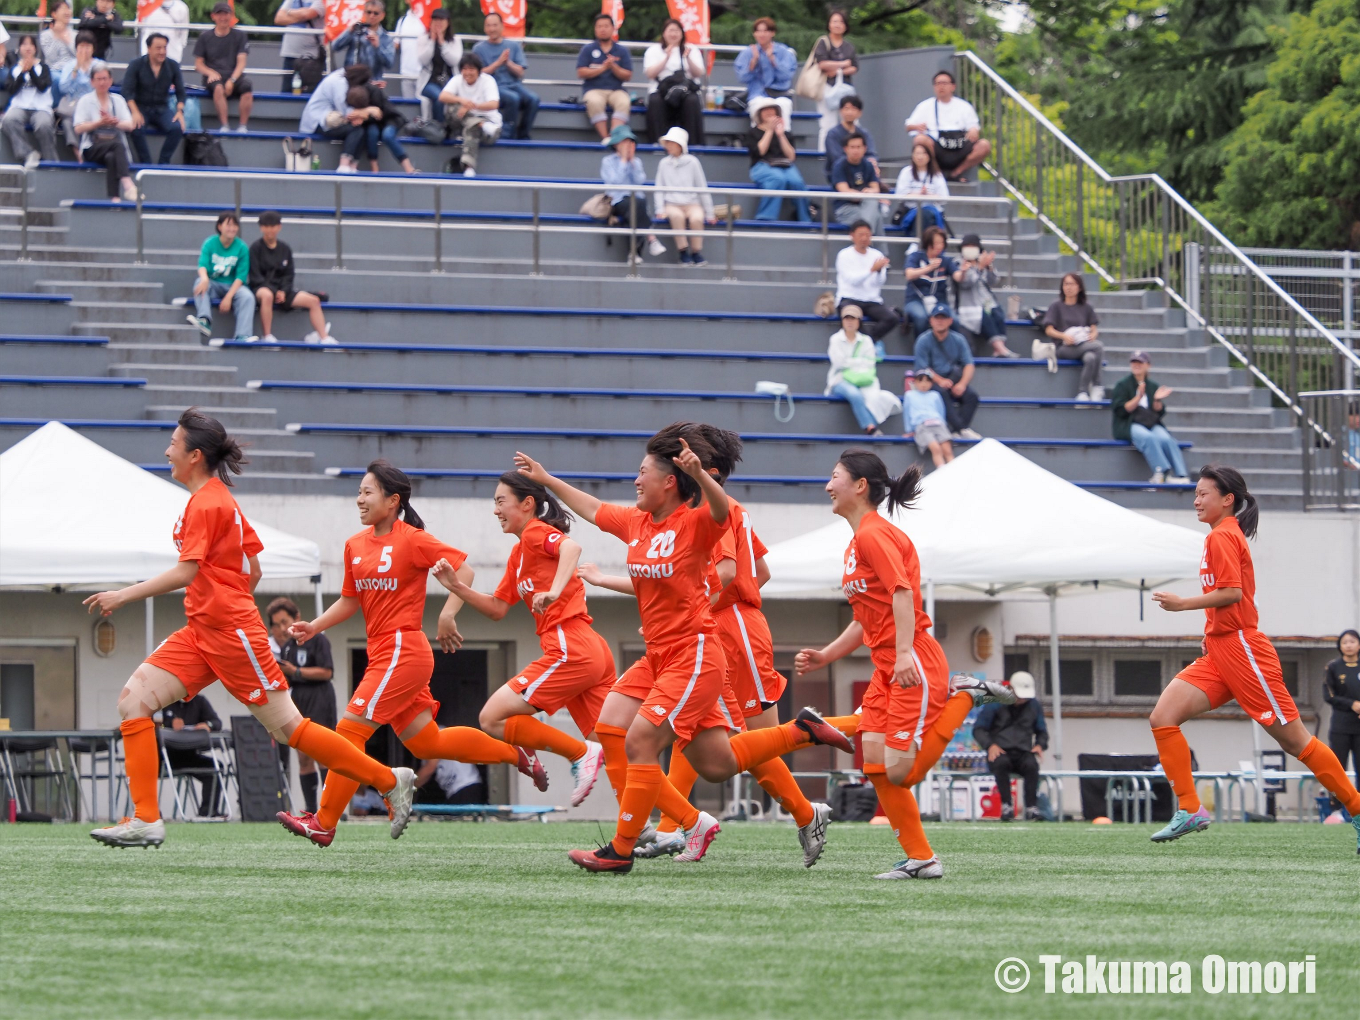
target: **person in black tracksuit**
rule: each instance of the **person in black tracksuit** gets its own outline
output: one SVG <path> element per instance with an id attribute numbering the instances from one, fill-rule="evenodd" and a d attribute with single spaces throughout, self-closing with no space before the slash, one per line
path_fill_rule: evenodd
<path id="1" fill-rule="evenodd" d="M 1327 665 L 1324 686 L 1324 698 L 1332 709 L 1328 742 L 1340 762 L 1343 769 L 1347 768 L 1349 756 L 1353 768 L 1360 771 L 1360 633 L 1353 629 L 1348 629 L 1339 636 L 1337 644 L 1340 656 Z M 1330 808 L 1336 812 L 1341 806 L 1333 797 Z"/>
<path id="2" fill-rule="evenodd" d="M 1035 696 L 1035 681 L 1029 673 L 1016 672 L 1009 681 L 1019 700 L 1014 705 L 990 704 L 983 708 L 974 725 L 973 736 L 978 746 L 986 751 L 990 768 L 996 779 L 1002 805 L 1001 821 L 1008 822 L 1014 818 L 1011 784 L 1012 776 L 1018 773 L 1022 778 L 1026 820 L 1038 820 L 1037 797 L 1040 768 L 1039 757 L 1048 746 L 1049 739 L 1042 705 Z"/>

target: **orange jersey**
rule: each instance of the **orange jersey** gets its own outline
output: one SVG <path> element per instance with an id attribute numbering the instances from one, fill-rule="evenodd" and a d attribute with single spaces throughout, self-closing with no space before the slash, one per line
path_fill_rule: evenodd
<path id="1" fill-rule="evenodd" d="M 756 561 L 765 556 L 767 550 L 753 530 L 749 514 L 736 500 L 729 497 L 729 527 L 714 553 L 715 560 L 730 558 L 734 560 L 736 571 L 733 581 L 722 591 L 714 608 L 716 613 L 738 601 L 758 609 L 762 604 L 759 583 L 756 576 Z"/>
<path id="2" fill-rule="evenodd" d="M 539 520 L 533 520 L 526 526 L 517 544 L 512 550 L 503 576 L 494 593 L 495 598 L 512 605 L 519 600 L 531 607 L 535 593 L 550 591 L 558 570 L 563 532 Z M 536 633 L 541 636 L 556 629 L 558 625 L 572 618 L 581 618 L 587 623 L 592 622 L 587 610 L 584 583 L 574 574 L 565 586 L 561 595 L 544 613 L 535 615 Z"/>
<path id="3" fill-rule="evenodd" d="M 708 595 L 708 580 L 713 548 L 727 527 L 714 519 L 705 503 L 696 509 L 683 504 L 660 522 L 655 522 L 649 512 L 604 503 L 596 513 L 596 527 L 628 543 L 627 568 L 638 600 L 644 638 L 649 647 L 662 648 L 677 642 L 691 640 L 697 633 L 711 631 L 714 626 Z"/>
<path id="4" fill-rule="evenodd" d="M 181 562 L 195 561 L 199 569 L 185 592 L 184 605 L 186 617 L 191 624 L 215 628 L 260 622 L 260 616 L 251 591 L 249 558 L 261 553 L 263 546 L 224 483 L 215 476 L 190 497 L 173 530 L 173 539 Z"/>
<path id="5" fill-rule="evenodd" d="M 1236 518 L 1228 515 L 1218 523 L 1206 537 L 1200 569 L 1200 581 L 1204 595 L 1222 588 L 1241 588 L 1243 598 L 1237 603 L 1226 607 L 1206 609 L 1206 635 L 1230 634 L 1240 630 L 1252 630 L 1258 627 L 1258 613 L 1255 601 L 1254 569 L 1247 541 Z"/>
<path id="6" fill-rule="evenodd" d="M 846 550 L 842 588 L 852 607 L 854 617 L 864 629 L 864 642 L 871 650 L 871 659 L 877 667 L 891 672 L 896 662 L 896 631 L 893 613 L 893 595 L 897 590 L 908 589 L 912 590 L 915 615 L 915 631 L 913 640 L 931 627 L 931 621 L 923 609 L 918 555 L 910 538 L 874 511 L 870 511 L 864 518 Z"/>
<path id="7" fill-rule="evenodd" d="M 466 554 L 441 542 L 427 532 L 398 520 L 387 535 L 375 537 L 372 526 L 351 537 L 345 544 L 342 595 L 359 599 L 369 637 L 400 630 L 421 631 L 428 570 L 443 557 L 457 569 L 466 561 Z"/>

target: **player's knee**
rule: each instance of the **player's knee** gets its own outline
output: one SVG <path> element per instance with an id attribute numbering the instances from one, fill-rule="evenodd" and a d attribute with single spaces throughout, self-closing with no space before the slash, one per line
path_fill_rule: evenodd
<path id="1" fill-rule="evenodd" d="M 484 706 L 479 715 L 479 726 L 486 733 L 498 739 L 503 739 L 506 720 L 502 717 L 501 713 L 488 704 Z"/>

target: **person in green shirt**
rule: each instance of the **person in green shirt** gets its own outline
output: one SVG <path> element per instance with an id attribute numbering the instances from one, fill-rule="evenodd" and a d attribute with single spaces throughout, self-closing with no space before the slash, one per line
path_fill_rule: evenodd
<path id="1" fill-rule="evenodd" d="M 235 314 L 235 340 L 253 342 L 259 338 L 251 332 L 256 305 L 254 294 L 245 285 L 248 276 L 249 254 L 247 247 L 239 237 L 240 223 L 235 213 L 227 212 L 219 215 L 216 222 L 216 234 L 203 242 L 197 269 L 198 278 L 193 290 L 196 313 L 187 317 L 190 324 L 195 326 L 205 338 L 212 336 L 212 308 L 215 303 L 222 312 Z"/>

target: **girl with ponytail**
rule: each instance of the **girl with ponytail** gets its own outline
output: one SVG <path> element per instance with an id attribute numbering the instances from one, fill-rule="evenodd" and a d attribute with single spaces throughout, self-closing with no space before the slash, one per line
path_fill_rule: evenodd
<path id="1" fill-rule="evenodd" d="M 371 463 L 361 481 L 357 502 L 363 530 L 346 540 L 343 556 L 344 576 L 341 597 L 315 621 L 293 623 L 291 633 L 300 643 L 362 611 L 366 630 L 368 665 L 336 732 L 360 749 L 380 726 L 388 724 L 412 753 L 425 760 L 445 759 L 480 764 L 513 764 L 542 790 L 547 790 L 546 771 L 533 755 L 471 727 L 440 728 L 434 720 L 440 706 L 428 688 L 434 665 L 433 651 L 423 631 L 427 575 L 436 566 L 468 584 L 474 579 L 465 554 L 431 536 L 410 504 L 411 484 L 407 475 L 382 458 Z M 325 847 L 335 839 L 337 822 L 360 784 L 332 770 L 326 779 L 318 811 L 294 815 L 279 811 L 277 818 L 287 830 Z M 445 652 L 453 653 L 463 642 L 454 620 L 463 602 L 451 593 L 440 615 L 436 637 Z"/>
<path id="2" fill-rule="evenodd" d="M 860 448 L 843 451 L 826 486 L 833 512 L 848 521 L 854 533 L 845 553 L 842 588 L 852 608 L 854 619 L 841 635 L 822 649 L 802 649 L 794 660 L 798 675 L 821 669 L 867 644 L 875 670 L 863 699 L 858 735 L 864 754 L 864 771 L 873 784 L 907 859 L 876 879 L 933 879 L 942 877 L 942 865 L 929 845 L 911 789 L 925 777 L 974 706 L 990 702 L 1015 703 L 1016 697 L 1006 686 L 961 674 L 950 678 L 945 653 L 931 634 L 932 621 L 923 609 L 918 554 L 909 537 L 878 513 L 885 502 L 889 511 L 912 506 L 920 494 L 920 468 L 913 466 L 894 479 L 878 455 Z"/>
<path id="3" fill-rule="evenodd" d="M 604 749 L 593 737 L 600 711 L 617 675 L 608 642 L 592 629 L 582 580 L 576 575 L 582 547 L 567 536 L 572 517 L 550 491 L 515 470 L 501 475 L 494 494 L 492 510 L 503 532 L 516 538 L 501 579 L 492 595 L 474 591 L 446 561 L 438 565 L 434 575 L 454 596 L 486 616 L 499 622 L 521 599 L 532 613 L 542 653 L 489 698 L 479 714 L 483 731 L 516 745 L 560 754 L 570 762 L 575 782 L 571 797 L 571 806 L 579 806 L 589 794 L 604 763 Z M 533 717 L 540 710 L 550 716 L 566 706 L 584 739 L 579 739 Z"/>
<path id="4" fill-rule="evenodd" d="M 1209 464 L 1200 470 L 1193 501 L 1198 519 L 1211 529 L 1204 542 L 1199 578 L 1202 594 L 1190 598 L 1161 590 L 1151 597 L 1168 612 L 1204 610 L 1206 621 L 1201 655 L 1166 685 L 1149 719 L 1163 769 L 1178 799 L 1178 809 L 1166 826 L 1151 837 L 1154 842 L 1167 842 L 1208 828 L 1211 818 L 1197 797 L 1189 747 L 1180 728 L 1183 723 L 1233 700 L 1287 752 L 1300 760 L 1353 818 L 1360 853 L 1360 796 L 1334 752 L 1308 732 L 1285 685 L 1280 660 L 1270 641 L 1258 629 L 1254 568 L 1247 540 L 1256 535 L 1259 509 L 1240 472 L 1230 467 Z"/>

